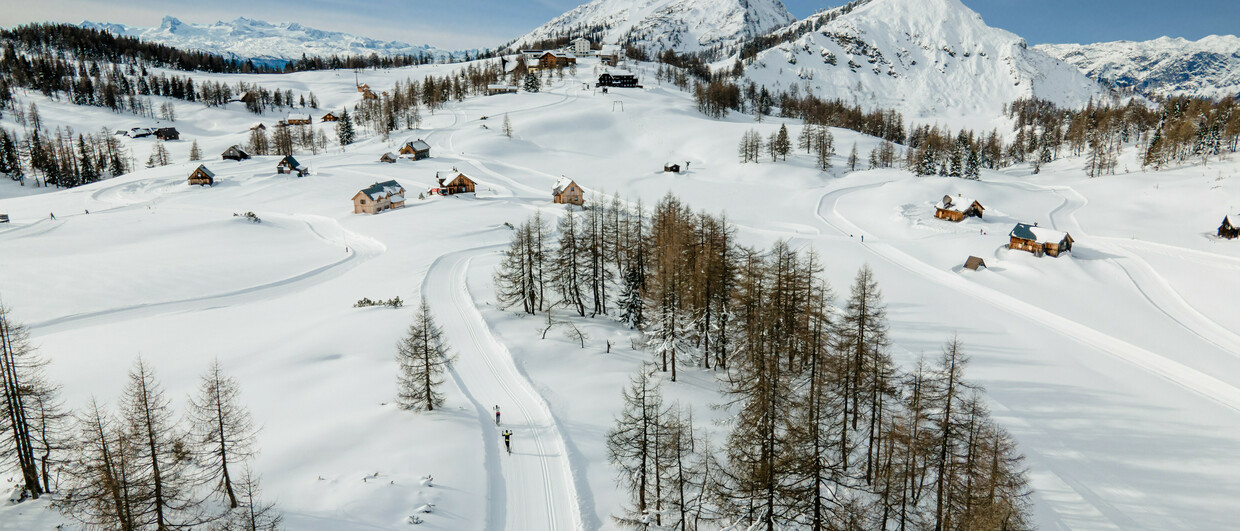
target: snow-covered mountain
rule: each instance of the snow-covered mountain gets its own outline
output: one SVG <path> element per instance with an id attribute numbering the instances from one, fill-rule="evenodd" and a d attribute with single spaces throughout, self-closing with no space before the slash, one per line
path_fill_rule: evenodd
<path id="1" fill-rule="evenodd" d="M 516 48 L 538 41 L 566 37 L 584 36 L 607 43 L 628 43 L 641 46 L 654 53 L 669 49 L 679 52 L 695 52 L 734 44 L 788 24 L 795 20 L 779 0 L 592 0 L 550 21 L 517 40 L 512 46 Z"/>
<path id="2" fill-rule="evenodd" d="M 1240 97 L 1240 37 L 1228 36 L 1209 36 L 1197 41 L 1164 37 L 1154 40 L 1141 42 L 1123 41 L 1089 44 L 1056 44 L 1038 45 L 1037 49 L 1075 65 L 1092 78 L 1112 83 L 1119 87 L 1130 88 L 1142 94 L 1179 95 L 1212 98 Z"/>
<path id="3" fill-rule="evenodd" d="M 356 56 L 367 56 L 373 53 L 382 56 L 432 54 L 439 58 L 450 52 L 427 45 L 415 45 L 394 41 L 381 41 L 339 32 L 326 31 L 288 22 L 274 24 L 259 20 L 244 18 L 207 24 L 185 23 L 172 16 L 165 16 L 158 27 L 137 27 L 112 23 L 81 22 L 81 26 L 188 50 L 197 50 L 242 60 L 249 59 L 259 63 L 278 66 L 301 57 Z"/>
<path id="4" fill-rule="evenodd" d="M 1004 104 L 1023 97 L 1036 96 L 1067 106 L 1083 106 L 1092 98 L 1104 97 L 1106 90 L 1072 66 L 1027 45 L 1025 39 L 1007 31 L 987 26 L 979 15 L 957 0 L 870 0 L 850 10 L 843 8 L 822 12 L 777 31 L 771 35 L 789 34 L 791 39 L 758 53 L 751 63 L 746 65 L 745 76 L 757 83 L 786 90 L 795 83 L 821 97 L 840 98 L 868 108 L 878 107 L 899 109 L 909 121 L 946 123 L 955 126 L 990 127 L 1001 113 Z"/>

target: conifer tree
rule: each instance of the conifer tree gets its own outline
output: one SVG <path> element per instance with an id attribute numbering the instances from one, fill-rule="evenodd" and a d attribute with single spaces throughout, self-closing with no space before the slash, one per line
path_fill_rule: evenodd
<path id="1" fill-rule="evenodd" d="M 192 142 L 188 160 L 193 161 L 199 161 L 202 157 L 202 153 L 200 148 L 196 139 Z"/>
<path id="2" fill-rule="evenodd" d="M 859 162 L 858 157 L 858 150 L 856 142 L 854 142 L 849 155 L 847 162 L 850 172 L 856 171 Z"/>
<path id="3" fill-rule="evenodd" d="M 402 409 L 431 411 L 444 404 L 444 396 L 441 389 L 448 366 L 454 359 L 444 341 L 442 329 L 436 325 L 427 302 L 424 297 L 416 312 L 414 321 L 409 327 L 406 336 L 397 344 L 398 380 L 397 404 Z"/>
<path id="4" fill-rule="evenodd" d="M 201 474 L 201 481 L 223 497 L 229 508 L 237 508 L 239 504 L 239 471 L 256 452 L 253 447 L 257 435 L 248 412 L 240 402 L 240 387 L 236 380 L 223 374 L 222 368 L 217 358 L 202 377 L 198 396 L 190 399 L 188 417 L 190 421 L 190 433 Z"/>
<path id="5" fill-rule="evenodd" d="M 507 113 L 504 116 L 502 127 L 504 135 L 508 138 L 512 138 L 514 131 L 511 122 Z"/>
<path id="6" fill-rule="evenodd" d="M 345 146 L 354 142 L 355 138 L 355 133 L 351 117 L 346 109 L 341 112 L 337 125 L 337 135 L 340 146 Z"/>
<path id="7" fill-rule="evenodd" d="M 541 84 L 537 76 L 531 72 L 525 75 L 524 84 L 524 88 L 527 92 L 535 93 L 540 92 Z"/>

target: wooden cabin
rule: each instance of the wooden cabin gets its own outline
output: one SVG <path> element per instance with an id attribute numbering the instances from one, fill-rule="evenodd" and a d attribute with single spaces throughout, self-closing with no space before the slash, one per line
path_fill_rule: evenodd
<path id="1" fill-rule="evenodd" d="M 474 193 L 476 190 L 476 183 L 462 173 L 453 171 L 441 176 L 437 171 L 436 178 L 439 184 L 439 188 L 434 191 L 442 195 L 454 195 L 460 193 Z M 456 172 L 456 176 L 449 180 L 446 178 Z"/>
<path id="2" fill-rule="evenodd" d="M 670 173 L 680 173 L 680 165 L 678 164 L 672 163 L 668 162 L 670 163 L 665 163 L 663 171 Z"/>
<path id="3" fill-rule="evenodd" d="M 1045 254 L 1056 257 L 1065 252 L 1070 252 L 1074 241 L 1068 233 L 1019 222 L 1010 233 L 1009 249 L 1028 251 L 1038 256 Z"/>
<path id="4" fill-rule="evenodd" d="M 312 119 L 310 115 L 302 113 L 292 113 L 294 114 L 289 114 L 285 122 L 289 125 L 312 125 Z"/>
<path id="5" fill-rule="evenodd" d="M 289 155 L 282 158 L 277 165 L 277 174 L 291 174 L 296 173 L 298 177 L 302 177 L 308 174 L 308 168 L 297 161 L 293 156 Z"/>
<path id="6" fill-rule="evenodd" d="M 378 95 L 368 89 L 362 93 L 363 99 L 368 100 L 375 100 L 379 99 Z"/>
<path id="7" fill-rule="evenodd" d="M 488 95 L 513 94 L 518 92 L 518 87 L 514 85 L 500 84 L 491 84 L 487 86 Z"/>
<path id="8" fill-rule="evenodd" d="M 941 219 L 957 222 L 962 221 L 965 217 L 975 216 L 981 218 L 983 217 L 984 208 L 978 201 L 958 196 L 954 198 L 949 195 L 945 195 L 940 202 L 935 205 L 935 217 Z"/>
<path id="9" fill-rule="evenodd" d="M 266 127 L 262 122 L 254 124 L 249 128 L 251 131 L 258 130 L 266 130 Z"/>
<path id="10" fill-rule="evenodd" d="M 174 127 L 167 127 L 163 128 L 159 128 L 154 131 L 154 135 L 161 140 L 180 140 L 179 132 Z"/>
<path id="11" fill-rule="evenodd" d="M 353 213 L 359 213 L 376 214 L 385 210 L 405 207 L 405 189 L 393 179 L 382 183 L 377 182 L 369 187 L 361 190 L 353 197 L 354 208 Z"/>
<path id="12" fill-rule="evenodd" d="M 966 269 L 974 270 L 975 271 L 987 267 L 983 259 L 979 257 L 973 256 L 969 256 L 964 265 Z"/>
<path id="13" fill-rule="evenodd" d="M 398 156 L 391 152 L 386 152 L 379 158 L 380 162 L 393 163 L 397 162 Z"/>
<path id="14" fill-rule="evenodd" d="M 410 156 L 414 161 L 425 159 L 430 157 L 430 146 L 421 139 L 413 141 L 408 141 L 400 148 L 399 153 L 402 155 Z"/>
<path id="15" fill-rule="evenodd" d="M 1222 238 L 1233 239 L 1240 237 L 1240 215 L 1230 215 L 1224 217 L 1223 221 L 1218 230 L 1218 236 Z"/>
<path id="16" fill-rule="evenodd" d="M 240 101 L 244 103 L 250 104 L 255 103 L 259 101 L 259 96 L 257 91 L 248 91 L 240 97 Z"/>
<path id="17" fill-rule="evenodd" d="M 215 174 L 203 165 L 199 165 L 188 177 L 188 185 L 213 186 Z"/>
<path id="18" fill-rule="evenodd" d="M 638 87 L 638 79 L 636 75 L 630 72 L 623 70 L 604 71 L 598 78 L 597 87 L 609 87 L 632 88 Z"/>
<path id="19" fill-rule="evenodd" d="M 567 52 L 547 51 L 538 57 L 538 68 L 562 68 L 567 66 L 576 64 L 577 57 Z"/>
<path id="20" fill-rule="evenodd" d="M 332 112 L 328 112 L 321 118 L 320 122 L 335 122 L 340 119 Z"/>
<path id="21" fill-rule="evenodd" d="M 557 204 L 571 204 L 579 206 L 583 205 L 584 201 L 584 190 L 571 179 L 564 177 L 558 180 L 553 190 L 553 202 Z"/>
<path id="22" fill-rule="evenodd" d="M 370 90 L 370 88 L 368 84 L 362 83 L 357 85 L 357 91 L 360 92 L 366 92 Z"/>
<path id="23" fill-rule="evenodd" d="M 239 161 L 249 159 L 250 155 L 244 151 L 239 145 L 233 145 L 222 153 L 222 159 Z"/>

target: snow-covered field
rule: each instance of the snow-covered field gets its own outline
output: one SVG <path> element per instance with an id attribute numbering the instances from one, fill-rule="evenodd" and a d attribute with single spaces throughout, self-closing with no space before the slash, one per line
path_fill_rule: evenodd
<path id="1" fill-rule="evenodd" d="M 738 164 L 735 144 L 750 127 L 769 135 L 782 122 L 733 116 L 719 122 L 698 115 L 688 95 L 643 78 L 648 88 L 600 94 L 583 87 L 594 67 L 583 60 L 580 79 L 565 78 L 543 93 L 474 98 L 425 117 L 423 129 L 298 159 L 313 169 L 304 179 L 275 174 L 276 156 L 239 163 L 207 160 L 220 182 L 209 189 L 183 184 L 195 164 L 184 162 L 69 190 L 41 193 L 0 180 L 0 210 L 14 220 L 0 227 L 0 296 L 30 328 L 72 407 L 94 396 L 113 403 L 136 356 L 149 362 L 179 408 L 213 357 L 243 385 L 245 400 L 262 428 L 256 468 L 293 529 L 404 529 L 415 508 L 433 502 L 424 529 L 594 529 L 615 527 L 608 515 L 622 503 L 602 439 L 620 405 L 620 387 L 649 354 L 631 348 L 633 333 L 605 318 L 581 320 L 589 338 L 584 348 L 555 332 L 539 341 L 539 322 L 495 309 L 491 275 L 510 229 L 537 209 L 558 216 L 549 191 L 562 174 L 591 190 L 654 202 L 670 190 L 698 210 L 725 211 L 746 244 L 767 245 L 781 238 L 820 251 L 837 292 L 846 289 L 859 266 L 871 264 L 888 303 L 895 356 L 904 364 L 934 352 L 956 332 L 972 356 L 971 378 L 985 386 L 992 408 L 1028 457 L 1038 524 L 1047 529 L 1216 529 L 1234 526 L 1240 480 L 1240 243 L 1212 237 L 1224 213 L 1240 211 L 1240 164 L 1229 162 L 1144 174 L 1131 153 L 1119 162 L 1120 174 L 1088 180 L 1076 160 L 1056 161 L 1036 176 L 1020 166 L 967 181 L 882 170 L 846 174 L 842 155 L 831 174 L 819 173 L 804 153 L 779 163 Z M 458 357 L 449 383 L 447 407 L 431 415 L 402 412 L 394 406 L 395 347 L 414 309 L 352 308 L 354 300 L 396 297 L 411 301 L 426 296 Z M 238 107 L 224 110 L 177 104 L 181 142 L 169 143 L 176 161 L 186 161 L 191 138 L 209 155 L 244 140 L 255 117 Z M 260 78 L 264 86 L 314 91 L 327 111 L 358 100 L 349 72 L 313 72 Z M 1057 259 L 1006 250 L 1007 233 L 1018 220 L 1069 231 L 1077 241 L 1071 254 Z M 85 131 L 151 125 L 146 120 L 19 95 L 38 104 L 45 122 Z M 723 416 L 712 374 L 686 368 L 667 392 L 704 420 Z M 375 216 L 353 215 L 350 199 L 359 188 L 393 178 L 409 189 L 409 207 Z M 987 208 L 985 217 L 956 224 L 934 219 L 932 205 L 946 194 L 974 197 Z M 418 190 L 433 186 L 435 172 L 456 168 L 478 181 L 478 193 L 416 200 Z M 56 518 L 34 504 L 0 507 L 0 529 L 43 529 Z M 376 159 L 407 136 L 425 138 L 434 150 L 430 160 L 381 164 Z M 452 67 L 443 65 L 362 74 L 373 88 Z M 514 436 L 514 454 L 506 456 L 489 411 L 498 403 Z M 836 148 L 845 155 L 855 142 L 864 157 L 876 139 L 835 129 Z M 689 171 L 678 176 L 659 172 L 666 161 L 689 161 Z M 984 258 L 989 268 L 974 272 L 960 267 L 970 254 Z M 127 139 L 136 157 L 145 158 L 150 142 Z M 516 133 L 508 140 L 497 125 L 506 112 Z M 257 212 L 261 225 L 232 215 Z"/>

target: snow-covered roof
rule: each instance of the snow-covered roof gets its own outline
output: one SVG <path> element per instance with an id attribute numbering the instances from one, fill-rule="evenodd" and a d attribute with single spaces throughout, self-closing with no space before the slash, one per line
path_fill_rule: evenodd
<path id="1" fill-rule="evenodd" d="M 391 180 L 374 184 L 366 188 L 361 190 L 361 192 L 374 200 L 379 200 L 385 197 L 402 197 L 404 189 L 401 185 L 394 180 Z M 391 200 L 396 201 L 396 199 Z"/>
<path id="2" fill-rule="evenodd" d="M 1224 223 L 1233 227 L 1240 227 L 1240 215 L 1229 215 L 1224 217 Z"/>
<path id="3" fill-rule="evenodd" d="M 204 165 L 199 164 L 195 171 L 200 171 L 207 176 L 212 178 L 216 175 Z"/>
<path id="4" fill-rule="evenodd" d="M 553 189 L 553 195 L 559 195 L 565 191 L 573 182 L 572 180 L 566 177 L 561 177 L 556 183 Z"/>
<path id="5" fill-rule="evenodd" d="M 404 195 L 397 194 L 395 194 L 389 197 L 389 201 L 394 203 L 398 202 L 402 202 L 406 199 L 402 196 Z"/>
<path id="6" fill-rule="evenodd" d="M 518 87 L 514 85 L 504 84 L 489 84 L 488 87 L 489 90 L 518 90 Z"/>
<path id="7" fill-rule="evenodd" d="M 632 77 L 636 75 L 630 71 L 624 70 L 609 70 L 604 72 L 604 73 L 609 75 L 613 77 Z"/>
<path id="8" fill-rule="evenodd" d="M 974 199 L 960 196 L 953 197 L 945 195 L 944 199 L 935 204 L 936 209 L 963 213 L 969 210 L 976 201 Z"/>
<path id="9" fill-rule="evenodd" d="M 1070 237 L 1064 232 L 1023 223 L 1018 223 L 1011 232 L 1010 236 L 1033 241 L 1040 243 L 1052 243 L 1057 244 Z"/>
<path id="10" fill-rule="evenodd" d="M 399 157 L 395 154 L 391 152 L 387 152 L 380 156 L 381 159 L 386 158 L 395 159 Z"/>
<path id="11" fill-rule="evenodd" d="M 406 145 L 417 151 L 425 151 L 430 149 L 430 146 L 426 142 L 421 139 L 410 141 L 406 141 Z"/>
<path id="12" fill-rule="evenodd" d="M 309 114 L 296 113 L 292 113 L 288 115 L 288 120 L 309 120 L 310 118 Z"/>
<path id="13" fill-rule="evenodd" d="M 621 52 L 621 46 L 616 44 L 605 44 L 600 47 L 599 55 L 619 55 Z"/>

